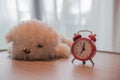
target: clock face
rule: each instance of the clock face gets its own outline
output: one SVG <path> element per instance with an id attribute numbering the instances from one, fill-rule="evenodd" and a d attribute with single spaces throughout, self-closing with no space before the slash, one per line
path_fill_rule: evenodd
<path id="1" fill-rule="evenodd" d="M 92 41 L 86 38 L 81 38 L 77 40 L 73 43 L 71 51 L 74 57 L 80 60 L 84 60 L 83 61 L 91 59 L 95 54 L 96 50 L 96 49 L 95 45 L 91 42 Z"/>

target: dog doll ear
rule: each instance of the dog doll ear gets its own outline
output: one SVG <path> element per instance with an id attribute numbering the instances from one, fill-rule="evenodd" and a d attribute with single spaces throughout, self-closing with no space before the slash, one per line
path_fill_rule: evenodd
<path id="1" fill-rule="evenodd" d="M 10 42 L 14 42 L 14 41 L 12 33 L 8 33 L 5 38 L 6 38 L 7 42 L 9 43 Z"/>

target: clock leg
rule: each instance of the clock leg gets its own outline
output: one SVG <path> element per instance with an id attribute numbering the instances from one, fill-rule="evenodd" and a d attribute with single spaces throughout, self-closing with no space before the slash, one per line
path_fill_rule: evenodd
<path id="1" fill-rule="evenodd" d="M 83 65 L 87 64 L 85 63 L 87 62 L 83 61 Z"/>
<path id="2" fill-rule="evenodd" d="M 73 60 L 70 62 L 74 63 L 72 62 L 76 59 L 74 57 Z"/>
<path id="3" fill-rule="evenodd" d="M 92 59 L 90 59 L 91 62 L 94 67 L 94 63 Z"/>

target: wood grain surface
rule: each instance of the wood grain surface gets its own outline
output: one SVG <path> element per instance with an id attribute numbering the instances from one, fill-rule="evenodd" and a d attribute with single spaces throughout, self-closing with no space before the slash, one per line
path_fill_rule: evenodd
<path id="1" fill-rule="evenodd" d="M 24 61 L 12 60 L 12 59 L 8 57 L 8 53 L 6 52 L 0 52 L 0 80 L 120 80 L 120 55 L 118 54 L 111 54 L 107 53 L 97 52 L 96 56 L 93 59 L 93 60 L 95 64 L 94 68 L 90 62 L 91 61 L 87 61 L 86 65 L 82 65 L 82 62 L 77 60 L 74 61 L 74 63 L 71 63 L 71 61 L 73 58 L 72 54 L 70 57 L 71 58 L 60 59 L 52 61 Z"/>

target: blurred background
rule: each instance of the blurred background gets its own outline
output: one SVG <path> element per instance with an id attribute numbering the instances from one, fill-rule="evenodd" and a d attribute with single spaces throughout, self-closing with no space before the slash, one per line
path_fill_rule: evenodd
<path id="1" fill-rule="evenodd" d="M 6 49 L 8 45 L 7 44 L 5 38 L 5 36 L 10 29 L 15 25 L 20 22 L 34 19 L 38 19 L 44 22 L 49 25 L 53 28 L 58 32 L 63 35 L 67 38 L 72 39 L 74 35 L 74 33 L 78 32 L 80 30 L 91 30 L 92 32 L 97 34 L 97 42 L 95 43 L 97 47 L 97 50 L 101 51 L 105 51 L 112 52 L 120 53 L 120 35 L 119 37 L 120 31 L 120 0 L 0 0 L 0 49 Z"/>

